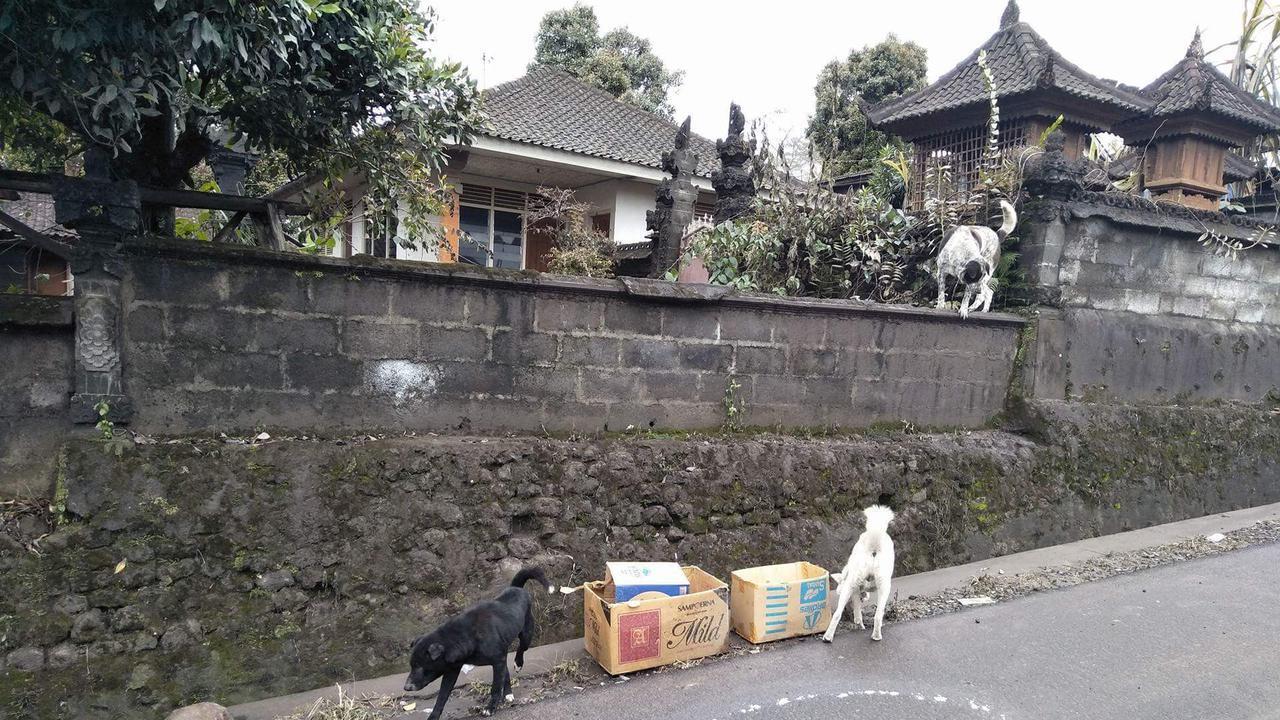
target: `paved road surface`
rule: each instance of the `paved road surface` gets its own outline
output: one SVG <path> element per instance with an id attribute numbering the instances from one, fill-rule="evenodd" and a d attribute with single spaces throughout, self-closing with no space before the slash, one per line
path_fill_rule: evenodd
<path id="1" fill-rule="evenodd" d="M 624 718 L 628 720 L 833 719 L 936 720 L 1086 718 L 1211 720 L 1280 719 L 1280 545 L 1267 545 L 925 620 L 887 625 L 883 643 L 871 643 L 868 632 L 842 631 L 831 646 L 813 640 L 704 667 L 645 676 L 545 702 L 500 710 L 495 719 Z"/>

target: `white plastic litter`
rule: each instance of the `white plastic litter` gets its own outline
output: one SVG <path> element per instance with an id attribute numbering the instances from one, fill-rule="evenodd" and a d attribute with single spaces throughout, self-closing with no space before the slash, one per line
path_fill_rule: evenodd
<path id="1" fill-rule="evenodd" d="M 994 604 L 998 601 L 988 596 L 977 596 L 973 597 L 961 598 L 957 601 L 962 605 L 967 607 L 972 606 Z"/>
<path id="2" fill-rule="evenodd" d="M 1211 543 L 1219 543 L 1225 539 L 1225 535 L 1221 533 L 1214 533 L 1206 536 L 1206 540 Z"/>

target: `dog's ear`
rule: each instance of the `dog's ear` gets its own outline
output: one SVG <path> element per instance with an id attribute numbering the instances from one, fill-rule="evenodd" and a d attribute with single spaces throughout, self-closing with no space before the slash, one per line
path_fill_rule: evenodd
<path id="1" fill-rule="evenodd" d="M 428 648 L 429 657 L 433 660 L 438 661 L 445 655 L 445 647 L 440 643 L 432 643 Z"/>

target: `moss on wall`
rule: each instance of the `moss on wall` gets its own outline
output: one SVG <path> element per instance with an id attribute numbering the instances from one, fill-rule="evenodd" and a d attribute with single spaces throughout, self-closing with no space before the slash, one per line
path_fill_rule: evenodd
<path id="1" fill-rule="evenodd" d="M 541 562 L 560 585 L 595 579 L 607 559 L 680 559 L 725 578 L 736 567 L 802 559 L 838 567 L 861 528 L 860 508 L 887 501 L 899 512 L 894 529 L 901 574 L 1165 521 L 1280 500 L 1280 419 L 1265 411 L 1237 408 L 1134 408 L 1035 403 L 1020 405 L 1012 422 L 1024 431 L 883 432 L 825 437 L 742 435 L 576 439 L 428 437 L 377 441 L 291 440 L 252 446 L 188 439 L 137 446 L 117 459 L 92 442 L 72 442 L 63 449 L 55 527 L 24 529 L 34 535 L 51 530 L 34 555 L 10 532 L 0 562 L 0 652 L 0 714 L 55 718 L 158 714 L 175 704 L 210 699 L 229 704 L 402 669 L 406 641 L 467 604 L 497 591 L 521 563 Z M 580 602 L 543 595 L 534 600 L 544 642 L 572 637 L 580 631 Z"/>

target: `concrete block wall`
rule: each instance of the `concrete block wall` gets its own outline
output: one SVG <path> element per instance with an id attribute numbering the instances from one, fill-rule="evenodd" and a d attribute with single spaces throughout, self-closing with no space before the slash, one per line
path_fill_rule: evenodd
<path id="1" fill-rule="evenodd" d="M 1207 402 L 1222 400 L 1268 404 L 1280 398 L 1280 246 L 1253 247 L 1234 258 L 1220 256 L 1198 242 L 1199 234 L 1212 225 L 1217 231 L 1247 238 L 1253 230 L 1177 214 L 1095 204 L 1042 202 L 1028 209 L 1032 221 L 1023 225 L 1022 260 L 1030 281 L 1056 306 L 1040 311 L 1030 394 L 1039 398 L 1147 403 Z"/>
<path id="2" fill-rule="evenodd" d="M 48 486 L 49 474 L 60 445 L 70 428 L 69 408 L 73 382 L 72 298 L 0 295 L 0 497 L 41 495 Z"/>
<path id="3" fill-rule="evenodd" d="M 1233 258 L 1220 255 L 1198 243 L 1195 236 L 1148 231 L 1122 226 L 1095 216 L 1072 224 L 1065 238 L 1058 280 L 1062 289 L 1064 305 L 1139 314 L 1189 317 L 1220 321 L 1280 326 L 1280 248 L 1256 248 Z"/>
<path id="4" fill-rule="evenodd" d="M 725 423 L 728 404 L 740 410 L 743 426 L 853 427 L 891 421 L 933 426 L 979 426 L 1002 409 L 1022 320 L 993 314 L 962 322 L 952 313 L 851 303 L 736 296 L 674 298 L 612 282 L 373 260 L 346 261 L 150 240 L 131 245 L 125 305 L 126 383 L 137 410 L 134 426 L 144 431 L 187 432 L 260 427 L 401 429 L 427 431 L 619 431 L 632 428 L 705 429 Z"/>

